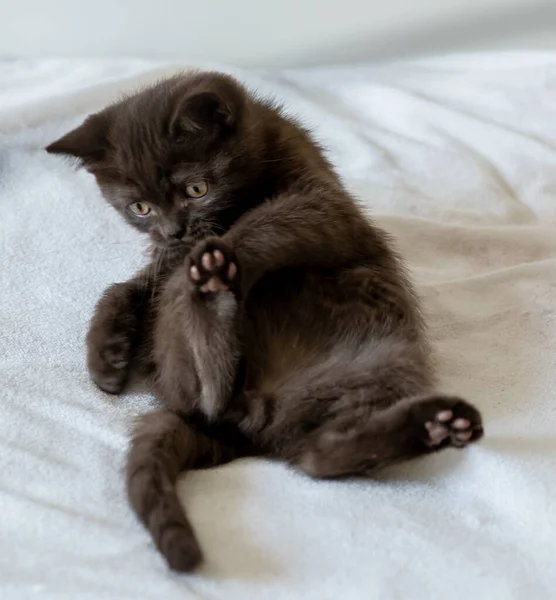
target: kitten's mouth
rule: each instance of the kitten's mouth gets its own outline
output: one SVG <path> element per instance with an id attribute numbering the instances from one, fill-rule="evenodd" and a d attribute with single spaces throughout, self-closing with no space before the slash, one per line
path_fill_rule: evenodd
<path id="1" fill-rule="evenodd" d="M 158 244 L 162 247 L 174 249 L 182 247 L 191 246 L 194 244 L 195 240 L 190 236 L 185 236 L 180 239 L 170 239 L 162 241 Z"/>

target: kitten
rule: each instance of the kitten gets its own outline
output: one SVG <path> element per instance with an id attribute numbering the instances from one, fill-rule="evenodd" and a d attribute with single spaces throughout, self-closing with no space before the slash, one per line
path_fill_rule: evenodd
<path id="1" fill-rule="evenodd" d="M 170 78 L 104 109 L 46 149 L 77 158 L 95 177 L 104 196 L 130 225 L 148 234 L 152 241 L 152 263 L 130 281 L 110 286 L 98 304 L 88 335 L 88 364 L 92 378 L 101 389 L 114 394 L 122 392 L 133 366 L 149 374 L 154 392 L 165 407 L 142 418 L 133 436 L 126 466 L 129 501 L 173 570 L 190 571 L 201 562 L 201 551 L 175 491 L 175 481 L 183 469 L 221 464 L 239 456 L 260 455 L 284 460 L 315 479 L 371 475 L 380 467 L 452 446 L 460 448 L 482 437 L 481 414 L 462 398 L 436 394 L 419 304 L 403 265 L 386 234 L 366 219 L 308 132 L 270 103 L 248 93 L 236 80 L 221 74 L 200 72 Z"/>

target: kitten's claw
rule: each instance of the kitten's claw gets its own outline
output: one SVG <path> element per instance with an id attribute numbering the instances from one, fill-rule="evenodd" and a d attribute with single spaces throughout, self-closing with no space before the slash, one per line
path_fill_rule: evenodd
<path id="1" fill-rule="evenodd" d="M 205 293 L 216 293 L 230 291 L 237 291 L 237 285 L 239 281 L 237 261 L 233 252 L 221 238 L 210 238 L 199 243 L 192 251 L 189 257 L 189 276 L 191 281 L 197 285 L 200 292 Z"/>

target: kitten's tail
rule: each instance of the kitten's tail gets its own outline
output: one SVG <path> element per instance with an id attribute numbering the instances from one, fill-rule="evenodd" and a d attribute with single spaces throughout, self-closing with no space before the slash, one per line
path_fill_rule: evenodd
<path id="1" fill-rule="evenodd" d="M 237 457 L 239 449 L 232 444 L 227 444 L 209 436 L 187 423 L 177 414 L 166 411 L 149 413 L 141 418 L 133 437 L 127 463 L 127 487 L 129 500 L 136 513 L 151 534 L 156 545 L 165 558 L 170 568 L 182 572 L 192 571 L 202 562 L 202 553 L 192 528 L 179 501 L 175 488 L 175 483 L 181 471 L 191 468 L 221 464 Z"/>

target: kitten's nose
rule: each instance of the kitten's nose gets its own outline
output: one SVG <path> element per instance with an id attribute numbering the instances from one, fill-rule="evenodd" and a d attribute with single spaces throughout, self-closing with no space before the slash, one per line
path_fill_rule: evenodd
<path id="1" fill-rule="evenodd" d="M 184 236 L 186 232 L 184 228 L 180 229 L 171 233 L 170 232 L 170 237 L 177 240 L 181 240 Z"/>

